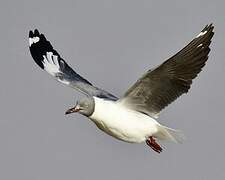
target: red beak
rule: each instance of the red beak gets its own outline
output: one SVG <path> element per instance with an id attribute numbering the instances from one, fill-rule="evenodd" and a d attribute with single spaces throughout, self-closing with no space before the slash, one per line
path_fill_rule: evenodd
<path id="1" fill-rule="evenodd" d="M 77 112 L 81 109 L 80 108 L 76 106 L 72 108 L 67 110 L 65 113 L 66 115 L 69 114 L 76 112 Z"/>

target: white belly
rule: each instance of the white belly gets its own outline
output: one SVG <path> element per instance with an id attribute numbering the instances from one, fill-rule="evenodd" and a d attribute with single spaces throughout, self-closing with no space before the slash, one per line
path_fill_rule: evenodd
<path id="1" fill-rule="evenodd" d="M 158 122 L 156 121 L 152 118 L 146 115 L 127 108 L 117 102 L 110 101 L 101 99 L 96 97 L 94 97 L 95 101 L 95 108 L 94 112 L 90 117 L 91 120 L 102 130 L 108 134 L 118 139 L 128 142 L 133 142 L 140 143 L 145 141 L 148 137 L 157 133 L 157 128 Z"/>

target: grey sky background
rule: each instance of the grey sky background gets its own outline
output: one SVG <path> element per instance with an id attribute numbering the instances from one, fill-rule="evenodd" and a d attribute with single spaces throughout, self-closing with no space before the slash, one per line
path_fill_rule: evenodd
<path id="1" fill-rule="evenodd" d="M 42 0 L 34 1 L 30 0 L 10 1 L 1 0 L 0 5 L 0 43 L 1 55 L 0 78 L 1 83 L 0 94 L 0 145 L 0 180 L 47 180 L 76 179 L 80 180 L 123 179 L 133 180 L 166 179 L 180 180 L 225 179 L 225 143 L 224 139 L 225 81 L 224 73 L 225 69 L 225 40 L 224 36 L 225 30 L 225 3 L 221 0 L 189 0 L 184 1 L 176 0 L 165 1 L 137 0 L 76 0 L 58 1 Z M 74 104 L 77 99 L 82 98 L 79 93 L 55 81 L 35 64 L 30 55 L 28 47 L 28 33 L 30 29 L 38 28 L 40 32 L 44 33 L 65 60 L 79 73 L 98 86 L 120 96 L 147 70 L 161 63 L 179 50 L 197 35 L 205 25 L 212 22 L 215 26 L 215 34 L 211 48 L 210 57 L 206 66 L 195 81 L 188 95 L 184 95 L 162 112 L 159 122 L 170 127 L 183 130 L 187 139 L 183 144 L 164 144 L 164 152 L 159 155 L 144 144 L 129 144 L 114 139 L 97 129 L 93 123 L 86 118 L 78 114 L 68 116 L 64 115 L 65 110 Z"/>

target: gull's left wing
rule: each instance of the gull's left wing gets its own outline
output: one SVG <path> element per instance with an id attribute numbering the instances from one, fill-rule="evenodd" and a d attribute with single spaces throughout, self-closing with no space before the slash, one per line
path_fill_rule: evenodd
<path id="1" fill-rule="evenodd" d="M 187 93 L 190 88 L 192 81 L 198 74 L 202 69 L 207 61 L 210 50 L 209 46 L 214 33 L 212 23 L 203 29 L 198 36 L 194 38 L 191 42 L 176 54 L 154 69 L 150 70 L 139 79 L 125 94 L 123 98 L 119 100 L 121 102 L 133 109 L 147 114 L 153 117 L 157 118 L 159 113 L 163 109 L 184 93 Z"/>
<path id="2" fill-rule="evenodd" d="M 113 100 L 114 100 L 118 99 L 113 95 L 101 89 L 94 86 L 87 80 L 74 71 L 61 57 L 58 53 L 52 46 L 48 40 L 46 39 L 44 35 L 39 33 L 37 29 L 33 31 L 30 31 L 29 36 L 29 42 L 30 52 L 34 60 L 40 67 L 53 76 L 60 82 L 78 90 L 85 94 L 89 96 L 93 96 L 105 98 Z"/>

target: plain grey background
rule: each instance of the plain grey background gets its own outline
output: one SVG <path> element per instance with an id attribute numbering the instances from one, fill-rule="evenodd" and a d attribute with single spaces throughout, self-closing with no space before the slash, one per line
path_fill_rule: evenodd
<path id="1" fill-rule="evenodd" d="M 224 139 L 225 81 L 224 73 L 225 67 L 224 53 L 225 41 L 224 35 L 225 31 L 225 3 L 221 0 L 184 0 L 157 1 L 149 0 L 71 0 L 60 1 L 38 0 L 0 1 L 0 43 L 1 55 L 0 78 L 1 83 L 0 104 L 0 180 L 47 180 L 76 179 L 80 180 L 123 179 L 133 180 L 168 179 L 180 180 L 225 179 L 225 143 Z M 119 96 L 145 72 L 149 69 L 161 63 L 179 50 L 197 35 L 205 25 L 212 22 L 215 26 L 215 34 L 211 48 L 209 61 L 204 69 L 195 81 L 189 94 L 182 97 L 163 111 L 159 119 L 162 124 L 175 128 L 183 130 L 187 138 L 184 144 L 163 144 L 164 150 L 160 155 L 154 152 L 144 144 L 128 144 L 114 139 L 97 129 L 93 123 L 86 118 L 78 114 L 66 116 L 63 114 L 67 108 L 73 106 L 75 101 L 82 96 L 75 91 L 57 82 L 34 63 L 30 55 L 28 47 L 28 33 L 30 29 L 38 28 L 40 32 L 44 33 L 65 60 L 79 73 L 95 84 Z"/>

